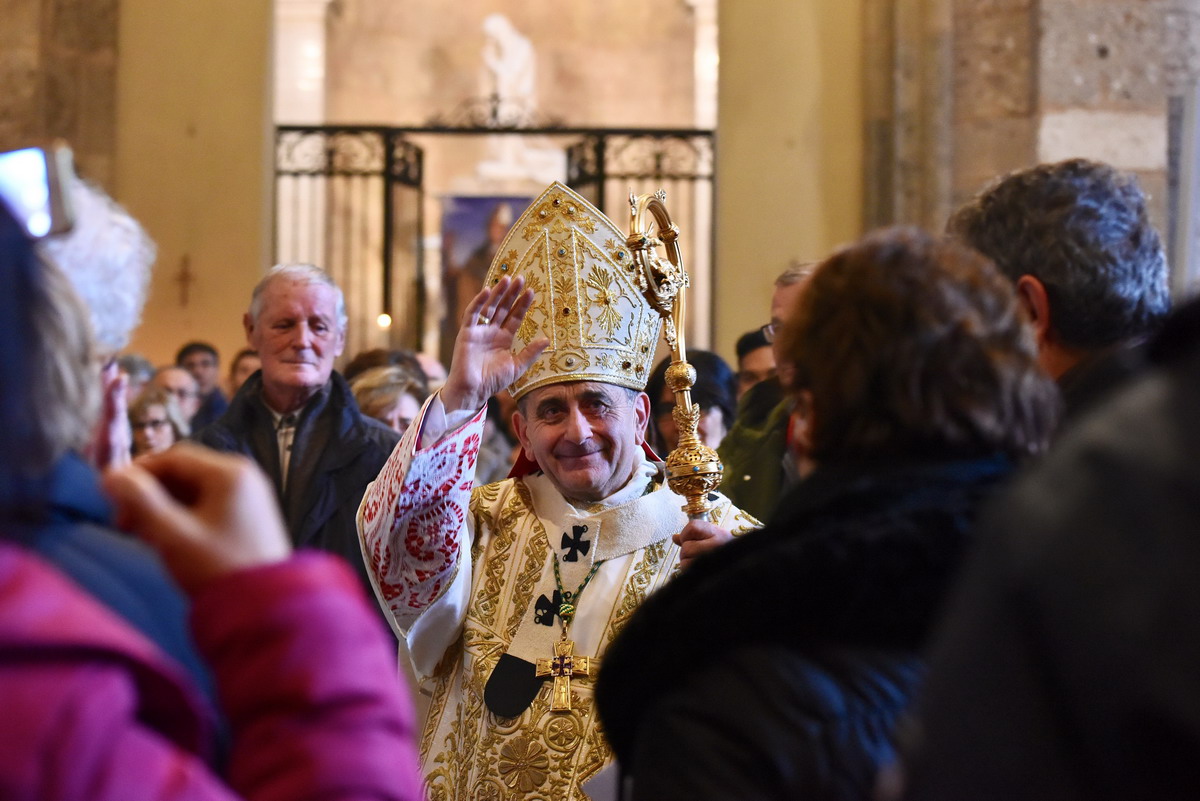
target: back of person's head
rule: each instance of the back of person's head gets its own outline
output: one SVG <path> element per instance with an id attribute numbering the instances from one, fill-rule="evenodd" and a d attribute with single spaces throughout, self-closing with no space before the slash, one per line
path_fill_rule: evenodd
<path id="1" fill-rule="evenodd" d="M 1135 177 L 1093 160 L 1075 159 L 1014 172 L 988 187 L 951 216 L 947 231 L 987 256 L 1014 282 L 1024 275 L 1034 276 L 1047 288 L 1051 326 L 1064 345 L 1091 351 L 1150 334 L 1169 311 L 1168 268 L 1159 235 L 1150 222 L 1145 197 Z"/>
<path id="2" fill-rule="evenodd" d="M 35 510 L 42 499 L 29 495 L 22 479 L 38 475 L 69 450 L 80 448 L 87 442 L 99 408 L 99 375 L 94 359 L 88 316 L 62 272 L 38 257 L 36 250 L 4 207 L 0 206 L 0 304 L 0 514 L 11 516 L 27 506 Z"/>
<path id="3" fill-rule="evenodd" d="M 120 370 L 128 375 L 131 382 L 142 384 L 152 379 L 156 370 L 153 364 L 145 357 L 136 353 L 126 353 L 117 358 L 116 362 Z"/>
<path id="4" fill-rule="evenodd" d="M 115 354 L 127 345 L 132 331 L 139 323 L 156 251 L 155 245 L 142 228 L 130 215 L 103 192 L 80 180 L 76 180 L 71 191 L 76 223 L 69 234 L 44 240 L 40 251 L 63 272 L 89 312 L 97 346 L 104 353 Z"/>
<path id="5" fill-rule="evenodd" d="M 773 285 L 777 288 L 792 286 L 806 280 L 816 269 L 818 262 L 798 259 L 794 259 L 789 264 L 787 268 L 776 277 Z"/>
<path id="6" fill-rule="evenodd" d="M 1020 457 L 1043 450 L 1056 418 L 1057 391 L 1037 365 L 1036 347 L 1009 281 L 977 252 L 910 227 L 879 230 L 831 256 L 818 267 L 783 331 L 780 345 L 796 369 L 791 385 L 807 407 L 810 430 L 809 456 L 819 463 L 897 457 L 979 457 L 997 453 Z"/>

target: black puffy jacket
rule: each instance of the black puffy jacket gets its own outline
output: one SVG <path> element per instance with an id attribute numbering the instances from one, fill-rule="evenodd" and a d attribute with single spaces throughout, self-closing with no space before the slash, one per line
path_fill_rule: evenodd
<path id="1" fill-rule="evenodd" d="M 920 651 L 965 546 L 978 504 L 1010 470 L 1007 460 L 993 459 L 822 468 L 787 495 L 771 524 L 703 557 L 645 603 L 608 650 L 598 681 L 596 698 L 606 732 L 636 799 L 869 799 L 878 768 L 894 759 L 891 731 L 917 686 L 922 670 Z"/>

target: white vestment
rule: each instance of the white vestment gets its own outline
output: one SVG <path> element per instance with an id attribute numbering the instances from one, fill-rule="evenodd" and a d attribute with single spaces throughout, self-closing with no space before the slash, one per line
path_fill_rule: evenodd
<path id="1" fill-rule="evenodd" d="M 664 486 L 655 463 L 643 461 L 632 480 L 605 502 L 581 510 L 568 503 L 541 473 L 471 489 L 485 414 L 480 410 L 463 426 L 420 448 L 426 418 L 440 417 L 440 401 L 431 398 L 366 494 L 357 516 L 362 548 L 378 596 L 407 643 L 417 675 L 433 682 L 433 699 L 421 742 L 422 766 L 430 799 L 542 799 L 560 801 L 587 798 L 578 787 L 611 759 L 592 701 L 594 676 L 571 679 L 571 711 L 550 711 L 551 681 L 542 681 L 529 707 L 515 717 L 498 717 L 484 703 L 484 689 L 499 659 L 506 653 L 529 662 L 554 656 L 554 644 L 561 634 L 553 563 L 558 559 L 563 589 L 574 593 L 595 564 L 601 563 L 577 600 L 570 632 L 574 655 L 599 658 L 642 600 L 678 571 L 679 548 L 670 539 L 687 524 L 681 499 Z M 720 495 L 709 520 L 737 534 L 760 525 Z"/>

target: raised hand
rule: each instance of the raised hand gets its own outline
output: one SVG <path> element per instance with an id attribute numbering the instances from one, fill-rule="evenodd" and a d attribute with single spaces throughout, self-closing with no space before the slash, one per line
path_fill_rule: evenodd
<path id="1" fill-rule="evenodd" d="M 513 354 L 511 350 L 514 337 L 533 301 L 533 292 L 524 288 L 523 278 L 510 279 L 506 276 L 493 286 L 482 290 L 467 307 L 456 340 L 448 378 L 439 394 L 447 412 L 480 409 L 489 397 L 509 385 L 524 373 L 549 344 L 549 339 L 540 338 L 531 342 L 519 353 Z"/>
<path id="2" fill-rule="evenodd" d="M 292 550 L 275 499 L 275 493 L 262 471 L 245 457 L 222 454 L 185 441 L 162 453 L 150 455 L 133 465 L 106 473 L 103 484 L 116 504 L 118 525 L 138 536 L 160 552 L 167 567 L 186 591 L 194 592 L 209 581 L 229 572 L 286 559 Z"/>
<path id="3" fill-rule="evenodd" d="M 101 415 L 92 432 L 92 440 L 85 446 L 84 455 L 97 467 L 103 469 L 123 467 L 131 462 L 132 433 L 127 414 L 126 395 L 127 379 L 114 360 L 104 367 L 101 372 L 102 404 Z"/>

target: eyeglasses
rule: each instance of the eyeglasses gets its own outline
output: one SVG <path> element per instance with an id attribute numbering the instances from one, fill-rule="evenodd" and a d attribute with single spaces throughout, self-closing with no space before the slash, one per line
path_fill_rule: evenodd
<path id="1" fill-rule="evenodd" d="M 772 344 L 775 340 L 779 328 L 779 324 L 772 322 L 761 327 L 760 331 L 763 337 L 768 344 Z"/>
<path id="2" fill-rule="evenodd" d="M 167 389 L 166 391 L 182 401 L 197 397 L 201 394 L 197 391 L 181 388 L 175 388 L 173 389 Z"/>
<path id="3" fill-rule="evenodd" d="M 156 431 L 169 424 L 168 419 L 148 419 L 141 421 L 131 423 L 131 429 L 135 431 L 146 429 L 150 429 Z"/>

